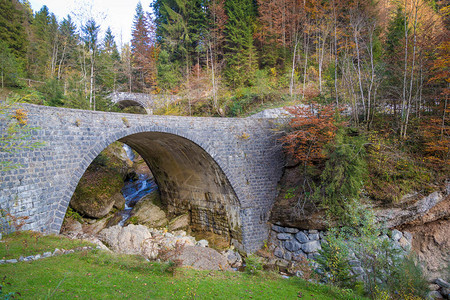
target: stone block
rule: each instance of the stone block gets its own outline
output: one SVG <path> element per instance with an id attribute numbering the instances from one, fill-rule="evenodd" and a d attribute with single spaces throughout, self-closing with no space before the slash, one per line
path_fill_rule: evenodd
<path id="1" fill-rule="evenodd" d="M 318 233 L 313 233 L 308 235 L 309 239 L 310 240 L 312 241 L 319 240 L 319 238 L 320 238 Z"/>
<path id="2" fill-rule="evenodd" d="M 284 232 L 284 228 L 280 226 L 273 224 L 272 226 L 272 230 L 278 233 L 282 233 Z"/>
<path id="3" fill-rule="evenodd" d="M 304 252 L 309 254 L 310 253 L 316 252 L 320 250 L 321 250 L 321 246 L 319 241 L 313 241 L 305 243 L 302 245 L 302 249 Z"/>
<path id="4" fill-rule="evenodd" d="M 298 230 L 300 229 L 295 228 L 285 227 L 284 230 L 284 232 L 294 234 L 300 231 Z"/>
<path id="5" fill-rule="evenodd" d="M 289 240 L 284 242 L 283 245 L 286 250 L 293 252 L 297 251 L 301 249 L 302 249 L 302 244 L 297 241 L 298 240 L 292 239 L 294 240 Z"/>
<path id="6" fill-rule="evenodd" d="M 303 250 L 298 250 L 293 253 L 293 260 L 298 261 L 302 261 L 302 260 L 307 258 L 307 254 L 302 251 Z"/>
<path id="7" fill-rule="evenodd" d="M 287 233 L 278 233 L 277 236 L 278 239 L 281 240 L 288 240 L 292 239 L 292 235 Z"/>
<path id="8" fill-rule="evenodd" d="M 443 288 L 448 288 L 449 290 L 450 286 L 450 283 L 449 283 L 441 278 L 438 278 L 433 282 Z"/>
<path id="9" fill-rule="evenodd" d="M 287 251 L 284 253 L 283 259 L 285 260 L 290 261 L 292 260 L 292 253 Z"/>
<path id="10" fill-rule="evenodd" d="M 284 251 L 279 247 L 277 247 L 274 251 L 274 256 L 275 256 L 279 258 L 283 258 L 284 255 Z"/>
<path id="11" fill-rule="evenodd" d="M 393 241 L 399 241 L 400 239 L 403 235 L 401 232 L 395 229 L 393 231 L 392 229 L 391 236 Z"/>
<path id="12" fill-rule="evenodd" d="M 295 239 L 301 243 L 305 243 L 309 242 L 309 240 L 308 236 L 304 233 L 300 231 L 301 232 L 296 233 L 295 235 Z"/>

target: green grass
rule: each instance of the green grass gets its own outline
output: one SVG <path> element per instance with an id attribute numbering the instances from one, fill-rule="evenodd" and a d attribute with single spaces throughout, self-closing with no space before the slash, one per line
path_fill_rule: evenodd
<path id="1" fill-rule="evenodd" d="M 0 243 L 0 259 L 17 259 L 21 256 L 27 257 L 26 256 L 41 254 L 48 251 L 53 252 L 57 248 L 66 250 L 86 246 L 92 246 L 92 244 L 87 242 L 83 242 L 79 240 L 71 240 L 62 236 L 50 235 L 45 236 L 37 232 L 25 231 L 20 231 L 4 236 Z"/>
<path id="2" fill-rule="evenodd" d="M 332 287 L 315 285 L 296 278 L 284 279 L 275 274 L 262 272 L 261 275 L 252 276 L 244 273 L 234 272 L 206 271 L 198 271 L 187 268 L 174 269 L 167 263 L 148 262 L 141 257 L 135 256 L 110 254 L 102 251 L 93 250 L 52 257 L 30 262 L 22 262 L 14 264 L 0 265 L 0 274 L 5 277 L 3 294 L 14 292 L 20 293 L 19 299 L 120 299 L 124 298 L 135 299 L 298 299 L 298 294 L 303 299 L 358 299 L 350 293 Z M 57 246 L 62 249 L 62 244 Z M 43 241 L 46 237 L 39 239 Z"/>

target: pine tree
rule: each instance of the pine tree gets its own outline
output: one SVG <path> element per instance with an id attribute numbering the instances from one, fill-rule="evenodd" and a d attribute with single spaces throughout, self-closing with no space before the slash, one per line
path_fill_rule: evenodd
<path id="1" fill-rule="evenodd" d="M 22 23 L 25 17 L 23 10 L 21 10 L 21 4 L 16 0 L 0 0 L 0 40 L 6 43 L 7 47 L 11 50 L 15 57 L 21 61 L 21 62 L 25 62 L 28 43 L 26 34 L 25 29 Z"/>
<path id="2" fill-rule="evenodd" d="M 253 29 L 255 14 L 255 8 L 251 0 L 228 0 L 225 5 L 228 21 L 226 25 L 226 38 L 227 42 L 226 49 L 226 58 L 227 66 L 225 72 L 228 81 L 232 86 L 237 87 L 245 85 L 251 85 L 257 66 L 257 55 L 253 39 Z"/>
<path id="3" fill-rule="evenodd" d="M 56 69 L 56 64 L 58 53 L 58 42 L 59 38 L 58 23 L 55 15 L 49 12 L 48 7 L 44 5 L 35 15 L 33 20 L 32 27 L 31 46 L 28 55 L 29 71 L 33 77 L 43 80 L 49 77 L 53 77 Z"/>
<path id="4" fill-rule="evenodd" d="M 96 109 L 95 96 L 95 68 L 96 58 L 98 54 L 98 36 L 100 27 L 93 18 L 90 18 L 82 28 L 83 36 L 83 40 L 87 49 L 88 49 L 90 56 L 90 73 L 89 104 L 89 108 L 94 110 Z"/>
<path id="5" fill-rule="evenodd" d="M 2 90 L 5 86 L 12 86 L 17 85 L 17 76 L 21 74 L 21 69 L 14 55 L 11 50 L 6 43 L 0 40 L 0 76 L 1 86 Z"/>
<path id="6" fill-rule="evenodd" d="M 120 54 L 118 51 L 114 36 L 109 26 L 105 33 L 102 50 L 99 53 L 97 61 L 97 71 L 96 84 L 98 87 L 99 92 L 106 96 L 112 92 L 116 91 L 118 87 L 118 75 L 120 63 Z"/>
<path id="7" fill-rule="evenodd" d="M 139 1 L 136 8 L 136 12 L 133 23 L 132 37 L 131 44 L 132 60 L 134 71 L 133 89 L 136 91 L 143 92 L 155 86 L 156 84 L 156 62 L 157 50 L 155 46 L 154 29 L 142 7 L 142 5 Z"/>

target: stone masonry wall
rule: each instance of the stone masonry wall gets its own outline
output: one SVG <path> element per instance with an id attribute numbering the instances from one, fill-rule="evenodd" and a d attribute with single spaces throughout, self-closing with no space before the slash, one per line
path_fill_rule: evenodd
<path id="1" fill-rule="evenodd" d="M 22 108 L 27 112 L 29 125 L 39 127 L 33 134 L 33 138 L 46 144 L 43 148 L 31 150 L 25 150 L 15 153 L 0 153 L 0 159 L 22 164 L 20 168 L 0 173 L 0 207 L 9 211 L 17 217 L 27 217 L 26 224 L 23 229 L 52 232 L 59 232 L 69 201 L 82 175 L 91 162 L 105 147 L 117 140 L 125 140 L 128 136 L 144 132 L 157 132 L 170 134 L 190 141 L 207 153 L 207 159 L 212 159 L 225 176 L 238 201 L 237 218 L 242 234 L 239 246 L 246 251 L 253 251 L 259 248 L 268 237 L 268 214 L 277 193 L 277 184 L 282 172 L 283 164 L 283 155 L 272 129 L 273 125 L 269 119 L 203 118 L 137 115 L 76 110 L 23 104 Z M 6 124 L 0 124 L 0 128 L 4 130 Z"/>
<path id="2" fill-rule="evenodd" d="M 285 227 L 273 224 L 271 230 L 269 239 L 274 256 L 279 260 L 278 264 L 283 265 L 287 265 L 291 262 L 297 262 L 302 260 L 303 258 L 311 260 L 318 256 L 323 244 L 327 242 L 326 240 L 327 232 L 316 230 L 302 230 L 297 228 Z M 410 252 L 412 243 L 413 236 L 407 231 L 403 232 L 393 229 L 390 234 L 390 237 L 383 235 L 379 237 L 381 240 L 390 239 L 396 249 L 405 254 Z M 358 280 L 362 281 L 367 271 L 362 268 L 361 258 L 358 253 L 349 248 L 350 256 L 349 264 L 351 265 L 351 274 L 357 276 Z"/>

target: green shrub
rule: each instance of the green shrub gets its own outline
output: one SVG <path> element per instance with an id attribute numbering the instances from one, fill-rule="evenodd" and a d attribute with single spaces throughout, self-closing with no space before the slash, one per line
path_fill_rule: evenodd
<path id="1" fill-rule="evenodd" d="M 325 273 L 321 274 L 322 279 L 340 287 L 348 287 L 354 289 L 358 294 L 358 290 L 364 290 L 372 299 L 420 299 L 427 294 L 427 282 L 422 273 L 421 268 L 411 256 L 406 256 L 398 246 L 388 238 L 381 238 L 387 233 L 375 219 L 370 209 L 360 208 L 350 212 L 354 221 L 352 226 L 347 226 L 331 229 L 327 239 L 328 244 L 323 244 L 320 256 L 315 259 Z M 349 261 L 352 256 L 352 251 L 361 263 L 361 267 L 365 271 L 362 282 L 358 282 L 356 276 L 350 274 L 351 267 Z"/>
<path id="2" fill-rule="evenodd" d="M 79 213 L 75 211 L 69 206 L 66 212 L 65 219 L 69 218 L 77 221 L 81 223 L 85 222 L 83 220 L 83 219 Z"/>
<path id="3" fill-rule="evenodd" d="M 367 174 L 367 165 L 365 159 L 365 151 L 364 146 L 366 142 L 364 136 L 356 134 L 349 129 L 339 128 L 336 134 L 335 141 L 327 145 L 328 158 L 325 164 L 325 168 L 321 175 L 321 181 L 320 188 L 316 190 L 316 197 L 320 199 L 323 206 L 326 208 L 331 219 L 337 220 L 340 225 L 349 225 L 354 223 L 353 216 L 350 212 L 352 207 L 359 206 L 357 202 L 364 185 L 364 181 Z"/>
<path id="4" fill-rule="evenodd" d="M 251 254 L 247 256 L 245 260 L 246 268 L 245 266 L 245 271 L 247 274 L 254 275 L 258 274 L 263 268 L 263 266 L 258 256 Z"/>
<path id="5" fill-rule="evenodd" d="M 322 281 L 329 282 L 334 285 L 344 288 L 352 288 L 354 285 L 353 280 L 354 276 L 351 273 L 351 267 L 349 263 L 349 255 L 348 246 L 345 241 L 340 235 L 333 231 L 325 238 L 327 242 L 323 244 L 316 261 L 320 266 L 322 272 L 318 272 L 321 276 Z"/>

